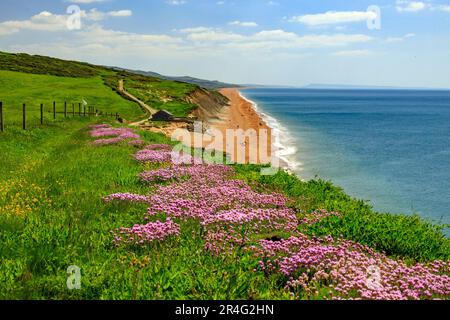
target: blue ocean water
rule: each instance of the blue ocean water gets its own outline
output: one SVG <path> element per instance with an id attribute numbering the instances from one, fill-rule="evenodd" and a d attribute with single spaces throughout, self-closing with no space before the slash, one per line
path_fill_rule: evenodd
<path id="1" fill-rule="evenodd" d="M 291 168 L 303 179 L 309 179 L 318 176 L 341 186 L 348 194 L 364 200 L 370 200 L 376 210 L 384 212 L 412 214 L 417 213 L 436 222 L 450 223 L 450 91 L 370 90 L 339 90 L 277 89 L 264 88 L 258 89 L 241 90 L 243 95 L 257 104 L 257 108 L 271 125 L 281 133 L 281 142 L 288 152 L 286 158 Z"/>

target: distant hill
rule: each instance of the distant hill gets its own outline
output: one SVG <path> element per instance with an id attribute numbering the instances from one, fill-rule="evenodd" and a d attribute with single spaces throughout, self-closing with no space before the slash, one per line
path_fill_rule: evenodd
<path id="1" fill-rule="evenodd" d="M 104 68 L 86 63 L 75 61 L 69 61 L 45 56 L 35 55 L 31 55 L 23 53 L 8 53 L 0 51 L 0 69 L 5 70 L 28 73 L 68 77 L 87 78 L 93 77 L 99 75 L 104 69 Z"/>
<path id="2" fill-rule="evenodd" d="M 109 67 L 119 71 L 124 71 L 141 75 L 153 77 L 162 79 L 167 80 L 182 82 L 193 84 L 208 89 L 234 88 L 242 87 L 239 85 L 226 83 L 215 80 L 207 80 L 186 76 L 175 77 L 162 75 L 156 72 L 136 70 L 119 68 L 117 67 Z"/>

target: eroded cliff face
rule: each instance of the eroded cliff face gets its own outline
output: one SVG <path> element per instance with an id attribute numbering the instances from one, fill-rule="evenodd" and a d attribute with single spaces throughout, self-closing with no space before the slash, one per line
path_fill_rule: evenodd
<path id="1" fill-rule="evenodd" d="M 191 114 L 199 119 L 206 122 L 212 119 L 217 119 L 222 109 L 229 104 L 229 100 L 223 95 L 216 91 L 208 90 L 201 88 L 197 88 L 195 91 L 188 95 L 185 99 L 188 103 L 196 104 L 199 107 Z"/>

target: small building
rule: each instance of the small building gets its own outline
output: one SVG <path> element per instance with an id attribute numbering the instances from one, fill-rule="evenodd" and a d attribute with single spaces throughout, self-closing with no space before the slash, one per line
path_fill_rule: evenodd
<path id="1" fill-rule="evenodd" d="M 174 116 L 173 114 L 168 111 L 163 109 L 164 110 L 161 110 L 152 115 L 151 120 L 154 121 L 173 121 L 175 117 Z"/>

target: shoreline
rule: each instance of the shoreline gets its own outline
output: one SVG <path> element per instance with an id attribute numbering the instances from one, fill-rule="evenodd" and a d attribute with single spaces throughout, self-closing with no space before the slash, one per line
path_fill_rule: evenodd
<path id="1" fill-rule="evenodd" d="M 216 114 L 203 120 L 203 133 L 200 135 L 194 132 L 190 133 L 189 136 L 180 136 L 176 139 L 189 147 L 202 148 L 209 150 L 215 150 L 226 153 L 234 163 L 243 164 L 267 164 L 271 162 L 271 152 L 275 147 L 275 154 L 278 159 L 278 167 L 287 170 L 300 178 L 298 167 L 302 164 L 293 159 L 289 158 L 297 153 L 297 148 L 288 131 L 278 120 L 271 116 L 260 111 L 257 104 L 253 101 L 244 96 L 244 94 L 239 90 L 243 88 L 223 88 L 217 91 L 228 99 L 229 103 L 225 106 Z M 243 142 L 240 147 L 245 147 L 245 155 L 238 151 L 238 144 L 235 138 L 235 142 L 234 150 L 227 150 L 227 130 L 241 130 L 248 132 L 247 130 L 254 130 L 257 134 L 256 139 L 256 143 L 250 143 L 250 138 L 246 135 Z M 182 123 L 172 123 L 161 128 L 149 127 L 145 129 L 154 132 L 162 133 L 169 137 L 178 129 L 183 129 L 186 125 Z M 212 131 L 222 134 L 223 140 L 217 139 Z"/>
<path id="2" fill-rule="evenodd" d="M 280 124 L 278 120 L 260 111 L 257 104 L 253 101 L 249 99 L 237 88 L 225 88 L 218 91 L 223 95 L 227 97 L 230 101 L 230 105 L 224 108 L 219 116 L 220 121 L 214 120 L 209 122 L 209 125 L 215 129 L 221 130 L 224 133 L 226 129 L 242 129 L 244 130 L 253 129 L 257 131 L 261 129 L 267 129 L 269 133 L 275 135 L 275 140 L 271 137 L 269 142 L 270 146 L 270 150 L 276 146 L 276 153 L 280 162 L 280 167 L 298 175 L 298 168 L 299 164 L 295 161 L 288 158 L 297 152 L 297 146 L 283 143 L 282 141 L 291 140 L 288 130 Z M 253 148 L 251 151 L 259 152 Z M 250 151 L 247 148 L 246 152 Z"/>
<path id="3" fill-rule="evenodd" d="M 274 141 L 272 141 L 272 129 L 259 113 L 255 107 L 255 103 L 245 98 L 239 90 L 235 88 L 225 88 L 218 91 L 229 99 L 229 105 L 223 108 L 217 117 L 219 119 L 209 119 L 208 124 L 210 128 L 220 131 L 225 138 L 227 130 L 237 130 L 242 129 L 243 131 L 254 130 L 258 135 L 257 144 L 251 144 L 247 138 L 245 141 L 245 162 L 238 161 L 236 153 L 236 148 L 230 156 L 236 163 L 242 163 L 257 162 L 253 164 L 264 164 L 268 163 L 267 159 L 270 159 L 270 155 Z M 266 130 L 267 134 L 267 138 L 259 136 L 260 130 Z M 252 162 L 250 160 L 250 154 L 255 155 Z M 225 146 L 225 139 L 222 145 Z M 225 147 L 220 151 L 225 151 Z M 265 148 L 260 150 L 261 146 Z"/>

